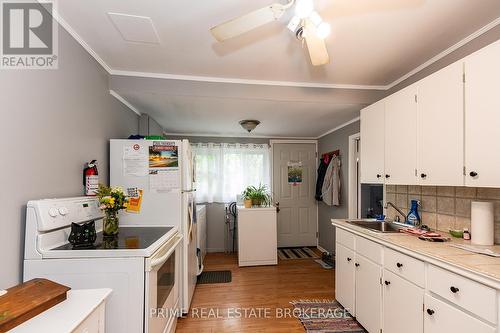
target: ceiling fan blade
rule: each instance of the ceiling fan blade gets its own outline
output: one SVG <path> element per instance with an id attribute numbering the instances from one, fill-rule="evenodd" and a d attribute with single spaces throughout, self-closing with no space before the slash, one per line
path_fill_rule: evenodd
<path id="1" fill-rule="evenodd" d="M 210 29 L 211 33 L 215 37 L 217 41 L 221 42 L 227 39 L 237 36 L 271 22 L 279 19 L 283 14 L 285 10 L 289 8 L 289 4 L 284 5 L 276 3 L 269 6 L 259 9 L 216 26 Z"/>
<path id="2" fill-rule="evenodd" d="M 304 36 L 309 53 L 311 62 L 313 66 L 319 66 L 323 65 L 328 64 L 330 60 L 325 41 L 321 38 L 317 36 L 316 29 L 312 23 L 306 19 L 304 29 Z"/>

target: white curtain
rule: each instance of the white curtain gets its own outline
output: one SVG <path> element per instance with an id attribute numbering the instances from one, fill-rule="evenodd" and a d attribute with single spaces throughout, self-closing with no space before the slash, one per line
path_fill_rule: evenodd
<path id="1" fill-rule="evenodd" d="M 196 144 L 192 144 L 193 151 L 195 155 L 196 189 L 196 200 L 198 203 L 229 202 L 236 201 L 236 196 L 241 193 L 247 186 L 263 184 L 270 186 L 270 165 L 269 146 L 266 144 L 255 144 L 200 143 Z"/>

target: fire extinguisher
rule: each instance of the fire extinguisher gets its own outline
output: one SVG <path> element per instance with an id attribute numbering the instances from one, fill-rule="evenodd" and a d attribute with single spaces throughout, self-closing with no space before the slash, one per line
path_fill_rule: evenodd
<path id="1" fill-rule="evenodd" d="M 87 196 L 95 196 L 98 189 L 98 184 L 99 182 L 98 177 L 98 173 L 97 164 L 96 160 L 93 160 L 85 165 L 83 172 L 83 176 L 84 194 Z"/>

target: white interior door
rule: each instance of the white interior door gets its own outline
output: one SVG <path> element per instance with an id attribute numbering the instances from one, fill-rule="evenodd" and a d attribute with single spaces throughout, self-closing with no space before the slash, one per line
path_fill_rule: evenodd
<path id="1" fill-rule="evenodd" d="M 278 214 L 278 247 L 317 246 L 317 204 L 314 196 L 315 192 L 316 174 L 316 142 L 310 143 L 273 143 L 273 189 L 275 201 L 279 203 L 280 210 Z M 295 184 L 289 182 L 288 172 L 289 168 L 298 165 L 302 170 L 302 181 Z"/>

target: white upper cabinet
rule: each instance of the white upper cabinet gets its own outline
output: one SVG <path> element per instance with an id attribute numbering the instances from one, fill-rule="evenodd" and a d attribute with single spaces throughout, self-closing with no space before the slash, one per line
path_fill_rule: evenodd
<path id="1" fill-rule="evenodd" d="M 384 143 L 385 111 L 385 103 L 383 100 L 369 106 L 361 111 L 361 122 L 360 126 L 361 130 L 361 183 L 384 183 Z"/>
<path id="2" fill-rule="evenodd" d="M 463 167 L 464 150 L 463 139 L 464 114 L 463 107 L 463 62 L 457 62 L 429 76 L 418 82 L 418 96 L 417 109 L 418 119 L 417 126 L 418 130 L 417 141 L 417 157 L 418 163 L 417 176 L 421 185 L 439 185 L 460 186 L 464 184 Z"/>
<path id="3" fill-rule="evenodd" d="M 417 85 L 412 85 L 390 96 L 385 99 L 385 180 L 386 184 L 395 184 L 412 185 L 417 184 L 416 168 L 417 112 L 417 105 L 416 101 L 417 89 Z"/>
<path id="4" fill-rule="evenodd" d="M 500 41 L 498 41 L 473 54 L 465 59 L 465 147 L 466 185 L 482 187 L 500 187 L 500 58 Z"/>

